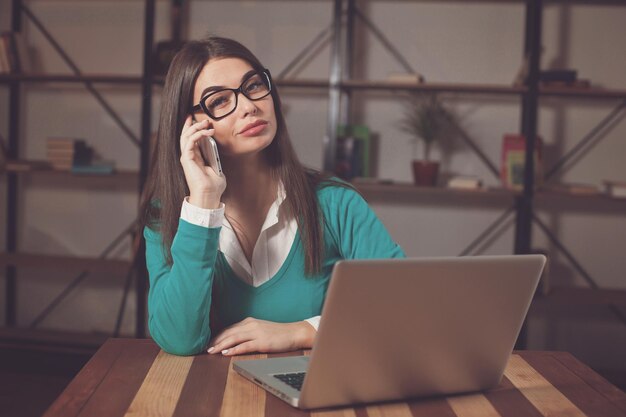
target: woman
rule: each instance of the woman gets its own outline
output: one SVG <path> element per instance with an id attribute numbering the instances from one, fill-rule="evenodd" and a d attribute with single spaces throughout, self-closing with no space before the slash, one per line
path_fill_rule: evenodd
<path id="1" fill-rule="evenodd" d="M 207 347 L 209 353 L 232 355 L 253 352 L 277 352 L 312 347 L 333 263 L 341 259 L 403 257 L 403 253 L 358 193 L 345 184 L 303 167 L 293 151 L 285 123 L 277 90 L 269 74 L 254 55 L 242 45 L 230 39 L 211 37 L 203 41 L 189 42 L 175 57 L 167 74 L 151 174 L 141 212 L 146 242 L 146 259 L 150 282 L 148 299 L 150 334 L 166 352 L 182 355 L 197 354 Z M 197 143 L 213 136 L 218 144 L 224 175 L 220 176 L 204 163 Z"/>

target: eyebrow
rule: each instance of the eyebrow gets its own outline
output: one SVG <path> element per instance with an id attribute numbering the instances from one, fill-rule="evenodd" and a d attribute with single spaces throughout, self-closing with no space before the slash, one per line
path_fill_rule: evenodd
<path id="1" fill-rule="evenodd" d="M 201 98 L 206 97 L 207 93 L 219 90 L 226 89 L 227 89 L 227 87 L 221 86 L 212 86 L 205 88 L 202 92 L 200 96 Z M 253 69 L 245 73 L 241 78 L 240 83 L 242 83 L 251 75 L 257 72 L 257 71 Z"/>

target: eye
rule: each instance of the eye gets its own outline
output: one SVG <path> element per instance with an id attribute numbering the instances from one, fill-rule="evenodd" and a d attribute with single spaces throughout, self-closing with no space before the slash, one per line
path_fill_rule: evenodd
<path id="1" fill-rule="evenodd" d="M 227 93 L 222 94 L 218 93 L 209 97 L 206 106 L 211 110 L 215 109 L 219 109 L 226 106 L 230 105 L 231 94 Z"/>
<path id="2" fill-rule="evenodd" d="M 263 84 L 258 80 L 253 80 L 246 86 L 245 91 L 249 93 L 253 92 L 263 87 Z"/>

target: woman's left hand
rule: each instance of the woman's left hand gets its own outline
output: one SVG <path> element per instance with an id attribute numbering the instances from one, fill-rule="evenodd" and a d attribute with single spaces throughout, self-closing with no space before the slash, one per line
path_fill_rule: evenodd
<path id="1" fill-rule="evenodd" d="M 221 353 L 228 356 L 256 352 L 269 353 L 311 348 L 317 331 L 308 323 L 303 321 L 291 323 L 279 323 L 255 319 L 250 317 L 225 329 L 212 340 L 208 353 Z"/>

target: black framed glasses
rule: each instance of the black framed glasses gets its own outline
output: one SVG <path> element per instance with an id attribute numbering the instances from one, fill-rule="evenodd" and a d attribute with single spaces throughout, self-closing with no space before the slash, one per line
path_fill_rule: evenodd
<path id="1" fill-rule="evenodd" d="M 237 89 L 228 89 L 226 88 L 215 91 L 201 98 L 199 103 L 192 107 L 192 112 L 204 111 L 211 119 L 219 120 L 233 113 L 237 107 L 239 92 L 252 101 L 260 100 L 266 97 L 271 93 L 272 85 L 269 70 L 266 69 L 260 72 L 252 72 Z"/>

